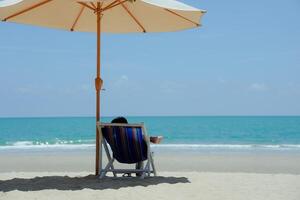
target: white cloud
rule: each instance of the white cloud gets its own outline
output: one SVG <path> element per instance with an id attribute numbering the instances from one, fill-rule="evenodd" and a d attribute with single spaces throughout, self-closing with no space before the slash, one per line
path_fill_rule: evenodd
<path id="1" fill-rule="evenodd" d="M 128 76 L 127 75 L 123 75 L 113 84 L 117 87 L 120 87 L 127 83 L 129 80 Z"/>
<path id="2" fill-rule="evenodd" d="M 184 84 L 173 81 L 164 81 L 160 86 L 161 90 L 166 93 L 173 93 L 177 91 L 184 90 L 186 88 L 186 84 L 185 86 Z"/>
<path id="3" fill-rule="evenodd" d="M 121 80 L 128 81 L 129 80 L 127 76 L 126 75 L 122 75 L 121 78 Z"/>
<path id="4" fill-rule="evenodd" d="M 227 80 L 223 79 L 224 78 L 219 78 L 217 79 L 218 83 L 223 84 L 227 83 Z"/>
<path id="5" fill-rule="evenodd" d="M 84 91 L 86 92 L 91 90 L 91 86 L 88 84 L 83 84 L 79 86 L 79 90 Z"/>
<path id="6" fill-rule="evenodd" d="M 258 91 L 265 91 L 269 90 L 269 88 L 266 84 L 262 83 L 254 83 L 252 84 L 251 84 L 249 88 L 251 89 L 249 90 Z"/>

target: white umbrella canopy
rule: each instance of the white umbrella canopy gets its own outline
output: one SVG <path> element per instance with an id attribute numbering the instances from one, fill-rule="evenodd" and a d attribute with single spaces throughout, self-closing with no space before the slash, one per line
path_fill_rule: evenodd
<path id="1" fill-rule="evenodd" d="M 0 0 L 0 21 L 19 23 L 73 31 L 92 32 L 97 32 L 97 73 L 95 81 L 96 95 L 96 121 L 100 122 L 100 93 L 103 82 L 101 78 L 100 57 L 101 32 L 114 33 L 129 33 L 164 32 L 175 31 L 199 27 L 201 19 L 205 11 L 187 5 L 174 0 Z M 95 172 L 98 176 L 102 169 L 102 138 L 98 131 L 96 131 L 96 160 Z"/>
<path id="2" fill-rule="evenodd" d="M 200 26 L 200 20 L 205 12 L 174 0 L 102 0 L 98 1 L 88 0 L 26 0 L 22 1 L 18 0 L 12 0 L 15 4 L 3 7 L 0 6 L 0 19 L 5 21 L 55 28 L 75 31 L 92 32 L 96 32 L 97 30 L 95 17 L 97 2 L 101 3 L 102 14 L 101 25 L 102 23 L 101 32 L 116 33 L 145 32 L 157 32 L 176 31 Z M 4 0 L 2 5 L 7 5 Z"/>

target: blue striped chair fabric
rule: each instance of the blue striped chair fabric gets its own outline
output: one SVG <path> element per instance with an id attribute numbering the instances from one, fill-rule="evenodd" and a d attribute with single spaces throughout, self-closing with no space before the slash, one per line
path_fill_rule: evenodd
<path id="1" fill-rule="evenodd" d="M 105 139 L 111 147 L 113 154 L 113 156 L 118 162 L 123 163 L 131 164 L 147 160 L 147 144 L 144 138 L 143 133 L 141 127 L 132 127 L 112 126 L 106 126 L 102 128 L 102 133 Z"/>

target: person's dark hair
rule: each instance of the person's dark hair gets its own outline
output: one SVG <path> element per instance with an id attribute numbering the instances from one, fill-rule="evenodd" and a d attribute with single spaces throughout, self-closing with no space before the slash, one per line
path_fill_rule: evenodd
<path id="1" fill-rule="evenodd" d="M 128 122 L 126 118 L 124 117 L 116 117 L 118 118 L 114 118 L 111 122 L 112 123 L 121 123 L 128 124 Z"/>

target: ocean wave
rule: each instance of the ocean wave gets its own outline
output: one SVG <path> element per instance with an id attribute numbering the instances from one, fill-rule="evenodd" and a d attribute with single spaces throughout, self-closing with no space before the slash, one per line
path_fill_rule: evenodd
<path id="1" fill-rule="evenodd" d="M 53 141 L 24 141 L 8 142 L 7 141 L 5 145 L 0 145 L 0 150 L 11 150 L 26 149 L 30 150 L 30 149 L 34 150 L 41 149 L 85 149 L 92 148 L 95 146 L 94 142 L 96 141 L 92 140 L 59 140 L 57 139 Z"/>
<path id="2" fill-rule="evenodd" d="M 8 143 L 6 144 L 11 144 L 11 146 L 22 146 L 20 147 L 24 146 L 27 146 L 34 145 L 34 142 L 32 141 L 16 141 L 18 142 Z"/>
<path id="3" fill-rule="evenodd" d="M 160 144 L 158 145 L 153 145 L 154 148 L 172 148 L 176 149 L 180 148 L 185 149 L 299 149 L 300 151 L 300 144 L 278 144 L 274 145 L 266 144 Z"/>
<path id="4" fill-rule="evenodd" d="M 4 146 L 0 146 L 0 150 L 31 150 L 48 149 L 53 149 L 51 150 L 60 149 L 71 149 L 69 150 L 75 149 L 73 150 L 79 149 L 77 150 L 84 149 L 93 149 L 95 145 L 93 144 L 44 144 L 40 145 L 20 145 L 12 146 L 8 145 Z"/>
<path id="5" fill-rule="evenodd" d="M 300 144 L 158 144 L 150 145 L 155 149 L 166 149 L 175 150 L 179 149 L 194 150 L 206 150 L 204 149 L 213 150 L 227 150 L 225 149 L 234 150 L 253 150 L 257 149 L 276 150 L 300 150 Z M 68 149 L 72 150 L 81 149 L 94 149 L 95 147 L 94 140 L 72 140 L 68 141 L 57 141 L 54 143 L 47 142 L 29 141 L 20 141 L 8 143 L 4 146 L 0 146 L 0 150 L 18 150 L 25 149 L 29 150 L 48 149 Z"/>
<path id="6" fill-rule="evenodd" d="M 5 143 L 7 147 L 8 146 L 29 146 L 33 145 L 35 146 L 42 145 L 40 146 L 47 145 L 62 145 L 67 144 L 65 145 L 74 144 L 79 144 L 77 145 L 86 144 L 94 144 L 95 140 L 61 140 L 56 138 L 56 139 L 49 141 L 25 141 L 7 142 Z"/>

